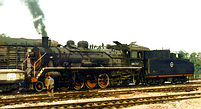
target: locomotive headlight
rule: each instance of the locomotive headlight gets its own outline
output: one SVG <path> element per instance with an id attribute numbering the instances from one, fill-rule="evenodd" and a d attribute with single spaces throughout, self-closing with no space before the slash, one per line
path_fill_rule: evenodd
<path id="1" fill-rule="evenodd" d="M 17 75 L 14 73 L 8 73 L 7 76 L 7 80 L 16 80 L 17 79 Z"/>

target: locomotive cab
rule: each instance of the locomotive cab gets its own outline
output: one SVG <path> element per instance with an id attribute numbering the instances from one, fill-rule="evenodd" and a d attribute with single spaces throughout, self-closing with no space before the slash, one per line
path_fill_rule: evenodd
<path id="1" fill-rule="evenodd" d="M 143 67 L 144 66 L 143 63 L 144 57 L 143 59 L 144 52 L 143 51 L 139 51 L 134 50 L 130 51 L 130 66 L 137 67 Z"/>
<path id="2" fill-rule="evenodd" d="M 130 52 L 129 50 L 130 54 L 130 63 L 129 61 L 130 66 L 137 67 L 144 67 L 144 61 L 145 55 L 145 51 L 149 51 L 149 48 L 148 48 L 141 46 L 140 46 L 133 44 L 134 45 L 130 45 Z"/>

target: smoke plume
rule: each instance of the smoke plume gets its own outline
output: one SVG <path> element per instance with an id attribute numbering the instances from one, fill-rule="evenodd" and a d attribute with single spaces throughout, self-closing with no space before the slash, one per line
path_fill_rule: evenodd
<path id="1" fill-rule="evenodd" d="M 0 0 L 0 6 L 4 6 L 3 5 L 4 0 Z"/>
<path id="2" fill-rule="evenodd" d="M 24 0 L 25 4 L 27 5 L 30 12 L 31 13 L 34 20 L 34 22 L 33 20 L 34 26 L 36 30 L 36 31 L 44 37 L 48 36 L 47 35 L 47 32 L 46 32 L 44 23 L 43 23 L 45 16 L 44 18 L 44 14 L 40 7 L 39 2 L 38 4 L 38 0 Z"/>

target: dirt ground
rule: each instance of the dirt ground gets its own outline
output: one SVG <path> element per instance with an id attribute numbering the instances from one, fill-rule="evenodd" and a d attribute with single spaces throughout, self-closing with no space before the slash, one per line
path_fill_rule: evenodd
<path id="1" fill-rule="evenodd" d="M 171 102 L 163 104 L 156 104 L 142 105 L 131 107 L 125 109 L 201 109 L 201 98 L 198 99 L 183 100 L 181 101 L 175 102 Z"/>
<path id="2" fill-rule="evenodd" d="M 175 102 L 170 102 L 163 104 L 154 104 L 142 105 L 126 108 L 127 109 L 201 109 L 201 98 L 197 99 L 195 99 L 183 100 Z M 195 92 L 201 91 L 201 87 L 199 87 Z"/>

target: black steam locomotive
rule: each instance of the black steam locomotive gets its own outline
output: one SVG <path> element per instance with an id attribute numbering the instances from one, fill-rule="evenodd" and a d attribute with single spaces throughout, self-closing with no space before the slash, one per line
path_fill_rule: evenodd
<path id="1" fill-rule="evenodd" d="M 66 45 L 62 46 L 52 47 L 48 41 L 48 37 L 42 37 L 42 47 L 36 47 L 29 50 L 28 60 L 30 60 L 31 66 L 27 68 L 27 77 L 34 89 L 40 91 L 44 89 L 44 83 L 45 75 L 48 74 L 52 76 L 55 80 L 55 87 L 62 89 L 67 89 L 71 87 L 77 90 L 81 89 L 85 86 L 90 89 L 97 87 L 105 88 L 109 86 L 114 86 L 134 84 L 136 85 L 140 83 L 143 84 L 162 84 L 166 81 L 169 81 L 173 83 L 182 83 L 187 81 L 187 76 L 194 76 L 194 64 L 186 60 L 181 59 L 181 56 L 177 57 L 176 58 L 176 54 L 172 53 L 168 50 L 151 50 L 148 48 L 134 44 L 126 45 L 128 44 L 122 44 L 118 41 L 114 41 L 115 45 L 107 45 L 107 47 L 103 49 L 96 49 L 92 46 L 89 47 L 88 42 L 84 41 L 78 42 L 78 46 L 75 45 L 73 41 L 68 41 Z"/>

